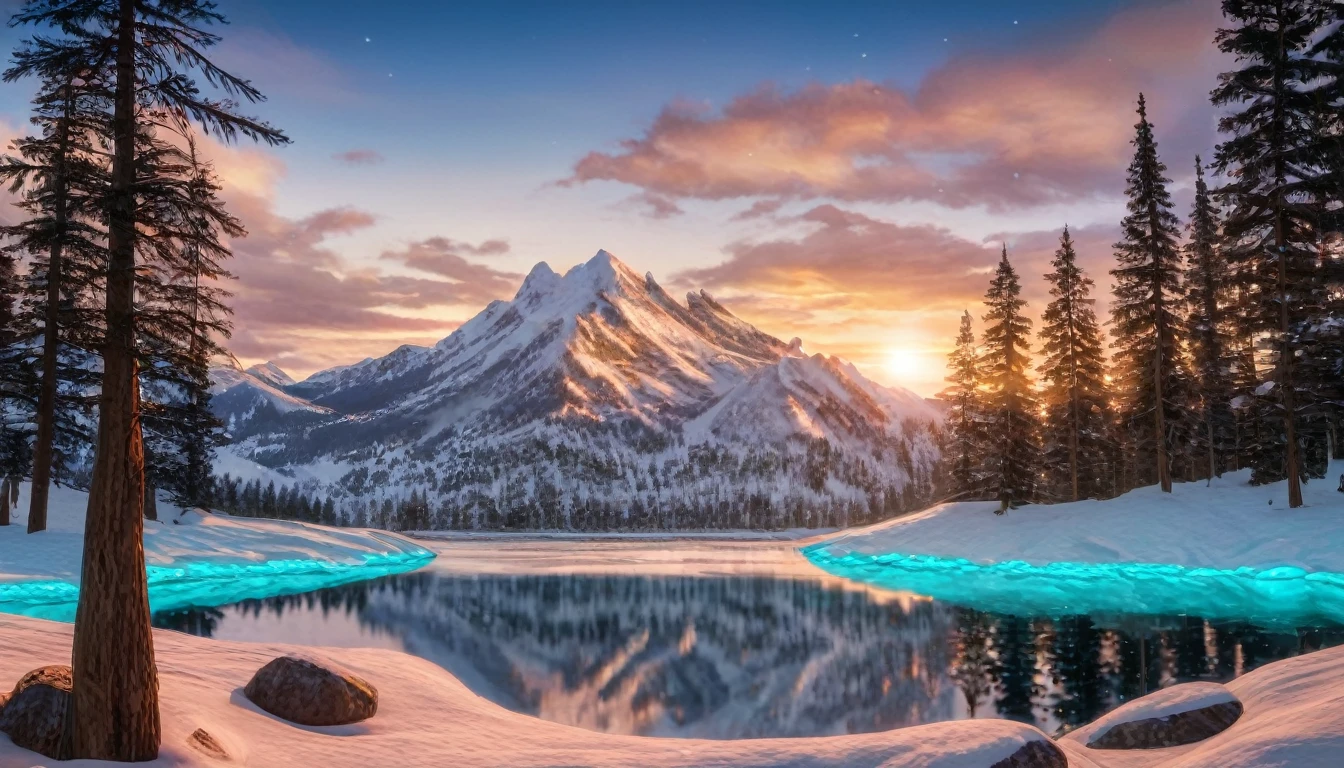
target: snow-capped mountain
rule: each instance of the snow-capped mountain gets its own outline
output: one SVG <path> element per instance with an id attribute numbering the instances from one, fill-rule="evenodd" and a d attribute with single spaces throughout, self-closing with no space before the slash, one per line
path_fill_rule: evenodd
<path id="1" fill-rule="evenodd" d="M 238 442 L 230 450 L 298 479 L 306 490 L 336 496 L 348 508 L 420 491 L 441 525 L 581 525 L 585 517 L 648 515 L 646 523 L 714 517 L 709 507 L 755 497 L 754 525 L 821 524 L 829 520 L 865 519 L 929 493 L 936 450 L 929 428 L 938 413 L 913 393 L 877 386 L 840 359 L 803 353 L 800 341 L 787 344 L 743 322 L 702 290 L 677 302 L 649 275 L 640 276 L 605 250 L 561 276 L 543 262 L 534 268 L 511 301 L 496 301 L 433 347 L 402 346 L 387 356 L 327 371 L 281 389 L 257 374 L 245 372 L 249 402 L 269 399 L 276 412 L 230 408 Z M 243 398 L 236 383 L 218 399 Z"/>
<path id="2" fill-rule="evenodd" d="M 283 424 L 288 416 L 328 417 L 335 413 L 330 409 L 315 405 L 284 391 L 278 381 L 293 380 L 277 367 L 269 363 L 243 370 L 231 365 L 214 366 L 211 370 L 211 408 L 224 422 L 227 430 L 236 439 L 250 433 L 256 428 L 272 430 Z"/>

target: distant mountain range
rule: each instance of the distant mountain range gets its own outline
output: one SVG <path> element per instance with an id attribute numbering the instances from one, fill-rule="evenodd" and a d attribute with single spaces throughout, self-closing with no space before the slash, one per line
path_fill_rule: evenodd
<path id="1" fill-rule="evenodd" d="M 542 263 L 534 267 L 512 301 L 496 301 L 433 347 L 402 346 L 386 356 L 328 370 L 296 383 L 276 365 L 216 369 L 214 406 L 234 439 L 226 451 L 289 476 L 302 491 L 331 496 L 349 516 L 416 493 L 428 502 L 434 527 L 781 527 L 830 525 L 875 519 L 923 501 L 931 494 L 938 452 L 932 427 L 941 416 L 935 407 L 909 391 L 878 386 L 840 358 L 804 354 L 799 339 L 787 344 L 740 320 L 704 291 L 688 293 L 684 305 L 665 292 L 651 274 L 640 276 L 605 250 L 561 276 Z"/>

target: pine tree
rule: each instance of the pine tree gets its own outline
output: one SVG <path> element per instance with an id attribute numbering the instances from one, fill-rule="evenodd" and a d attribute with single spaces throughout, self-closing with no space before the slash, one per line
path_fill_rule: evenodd
<path id="1" fill-rule="evenodd" d="M 101 339 L 101 321 L 94 302 L 105 267 L 105 233 L 100 229 L 102 193 L 108 181 L 101 141 L 108 131 L 107 95 L 95 73 L 100 70 L 97 54 L 77 45 L 63 45 L 40 39 L 25 43 L 14 53 L 14 63 L 3 75 L 8 83 L 30 75 L 41 79 L 31 121 L 39 133 L 14 142 L 17 155 L 0 158 L 0 178 L 23 196 L 19 204 L 29 218 L 0 230 L 7 240 L 6 255 L 26 257 L 31 262 L 17 314 L 14 338 L 4 354 L 10 393 L 20 409 L 31 414 L 37 428 L 32 438 L 32 490 L 29 503 L 28 532 L 45 530 L 49 489 L 54 470 L 59 474 L 69 453 L 92 439 L 82 427 L 93 403 L 85 393 L 98 387 L 98 373 L 94 358 Z"/>
<path id="2" fill-rule="evenodd" d="M 1116 343 L 1116 380 L 1121 402 L 1121 419 L 1130 440 L 1129 451 L 1136 456 L 1152 455 L 1153 465 L 1136 467 L 1140 485 L 1156 481 L 1164 492 L 1170 492 L 1177 447 L 1188 445 L 1190 383 L 1178 335 L 1182 324 L 1178 312 L 1184 302 L 1181 259 L 1177 244 L 1179 226 L 1167 188 L 1166 166 L 1160 161 L 1143 95 L 1139 95 L 1134 157 L 1128 169 L 1128 214 L 1122 222 L 1123 240 L 1114 246 L 1118 265 L 1111 273 L 1115 279 L 1112 327 Z"/>
<path id="3" fill-rule="evenodd" d="M 26 378 L 12 351 L 17 344 L 18 328 L 15 306 L 19 293 L 19 281 L 15 268 L 15 260 L 8 252 L 0 251 L 0 474 L 3 484 L 0 488 L 0 526 L 9 526 L 12 505 L 11 491 L 20 481 L 28 465 L 28 446 L 24 430 L 18 420 L 24 417 L 21 382 Z"/>
<path id="4" fill-rule="evenodd" d="M 1040 462 L 1039 435 L 1039 417 L 1030 379 L 1029 342 L 1032 322 L 1021 313 L 1027 302 L 1020 298 L 1021 290 L 1019 279 L 1009 262 L 1005 246 L 985 301 L 987 307 L 982 368 L 988 389 L 987 404 L 986 474 L 992 491 L 1000 503 L 1000 511 L 1034 499 Z"/>
<path id="5" fill-rule="evenodd" d="M 1309 50 L 1327 18 L 1320 0 L 1224 0 L 1223 14 L 1238 26 L 1218 30 L 1216 40 L 1221 51 L 1235 56 L 1241 68 L 1223 74 L 1212 96 L 1214 105 L 1234 109 L 1220 120 L 1219 129 L 1228 137 L 1217 149 L 1215 166 L 1229 181 L 1216 192 L 1230 209 L 1224 224 L 1228 258 L 1245 298 L 1239 332 L 1262 339 L 1268 361 L 1257 411 L 1262 420 L 1279 422 L 1280 428 L 1261 428 L 1255 449 L 1254 482 L 1288 479 L 1289 507 L 1302 506 L 1301 483 L 1307 475 L 1302 453 L 1304 433 L 1324 431 L 1303 428 L 1318 421 L 1322 382 L 1298 374 L 1298 356 L 1305 353 L 1313 327 L 1325 315 L 1327 296 L 1319 273 L 1319 228 L 1332 180 L 1318 149 L 1318 132 L 1329 123 L 1312 86 L 1326 74 L 1325 64 Z"/>
<path id="6" fill-rule="evenodd" d="M 227 293 L 218 284 L 229 276 L 220 263 L 232 255 L 221 239 L 245 236 L 241 223 L 226 211 L 218 198 L 220 187 L 211 166 L 200 157 L 192 127 L 177 119 L 173 128 L 181 145 L 155 142 L 152 151 L 141 152 L 141 165 L 153 174 L 140 187 L 156 191 L 155 268 L 142 271 L 140 286 L 142 308 L 138 316 L 144 415 L 142 421 L 147 447 L 147 473 L 158 486 L 169 490 L 178 504 L 202 507 L 210 495 L 213 449 L 222 441 L 222 425 L 210 411 L 209 368 L 212 358 L 227 354 L 218 342 L 229 335 Z M 146 156 L 159 158 L 157 163 L 146 161 Z"/>
<path id="7" fill-rule="evenodd" d="M 108 231 L 99 423 L 87 509 L 82 575 L 73 642 L 73 685 L 68 713 L 69 757 L 129 761 L 149 760 L 157 756 L 161 733 L 142 537 L 144 486 L 137 365 L 136 298 L 140 228 L 147 224 L 138 207 L 137 151 L 142 134 L 156 110 L 184 114 L 228 142 L 240 134 L 275 145 L 288 140 L 266 124 L 235 114 L 230 102 L 203 95 L 189 73 L 198 72 L 227 97 L 259 101 L 257 89 L 213 65 L 203 53 L 219 40 L 201 26 L 224 21 L 208 0 L 28 0 L 11 24 L 30 24 L 63 36 L 49 39 L 53 56 L 85 56 L 92 78 L 112 84 L 110 181 L 103 201 Z M 91 51 L 108 51 L 114 56 L 105 71 Z"/>
<path id="8" fill-rule="evenodd" d="M 1041 341 L 1044 358 L 1040 373 L 1046 410 L 1044 429 L 1044 466 L 1053 495 L 1071 500 L 1104 496 L 1111 483 L 1108 457 L 1110 418 L 1103 347 L 1090 293 L 1093 283 L 1078 265 L 1073 240 L 1065 226 L 1047 280 L 1052 298 L 1042 317 Z"/>
<path id="9" fill-rule="evenodd" d="M 944 422 L 948 436 L 944 459 L 949 467 L 952 492 L 961 498 L 979 498 L 985 491 L 985 478 L 983 474 L 984 434 L 980 364 L 970 311 L 963 313 L 955 347 L 949 357 L 947 381 L 949 385 L 938 397 L 948 403 L 948 412 Z"/>
<path id="10" fill-rule="evenodd" d="M 1228 466 L 1236 447 L 1236 422 L 1232 411 L 1233 383 L 1230 361 L 1235 347 L 1228 310 L 1229 300 L 1228 285 L 1230 275 L 1219 244 L 1220 235 L 1217 211 L 1205 182 L 1202 162 L 1197 155 L 1195 159 L 1196 182 L 1194 202 L 1189 223 L 1189 240 L 1186 246 L 1187 327 L 1194 387 L 1199 399 L 1203 428 L 1200 440 L 1206 453 L 1205 470 L 1210 478 L 1220 475 Z"/>

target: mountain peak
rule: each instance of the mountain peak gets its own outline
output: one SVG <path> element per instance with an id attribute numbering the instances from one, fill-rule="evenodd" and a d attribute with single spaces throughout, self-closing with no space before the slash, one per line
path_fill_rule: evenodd
<path id="1" fill-rule="evenodd" d="M 515 296 L 515 299 L 530 295 L 543 295 L 549 293 L 560 284 L 561 278 L 545 261 L 536 263 L 523 282 Z"/>
<path id="2" fill-rule="evenodd" d="M 295 380 L 291 377 L 273 361 L 267 361 L 266 363 L 255 365 L 249 368 L 245 372 L 265 381 L 273 386 L 284 387 L 294 384 Z"/>

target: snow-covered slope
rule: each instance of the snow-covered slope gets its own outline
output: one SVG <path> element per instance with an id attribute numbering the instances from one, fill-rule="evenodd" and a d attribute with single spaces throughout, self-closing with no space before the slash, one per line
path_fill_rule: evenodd
<path id="1" fill-rule="evenodd" d="M 349 509 L 416 490 L 428 497 L 441 525 L 465 527 L 588 525 L 581 519 L 642 514 L 644 528 L 676 516 L 681 526 L 724 525 L 719 503 L 755 496 L 760 507 L 747 524 L 769 526 L 839 524 L 872 519 L 929 496 L 936 450 L 928 427 L 940 416 L 913 393 L 879 387 L 842 360 L 802 353 L 801 342 L 786 344 L 739 319 L 703 291 L 675 300 L 649 275 L 639 275 L 606 251 L 601 252 L 560 276 L 543 262 L 533 269 L 511 301 L 496 301 L 433 347 L 403 346 L 384 357 L 320 373 L 281 392 L 310 408 L 331 409 L 323 421 L 277 419 L 267 428 L 254 415 L 233 452 L 305 480 L 308 490 L 335 495 Z"/>
<path id="2" fill-rule="evenodd" d="M 1073 612 L 1187 613 L 1209 617 L 1251 617 L 1265 621 L 1344 620 L 1344 497 L 1329 480 L 1307 482 L 1303 490 L 1306 506 L 1294 510 L 1286 507 L 1286 482 L 1250 486 L 1248 469 L 1206 482 L 1175 483 L 1172 494 L 1147 486 L 1109 500 L 1025 506 L 997 516 L 995 502 L 965 502 L 940 505 L 922 513 L 849 532 L 803 549 L 812 562 L 837 575 L 886 586 L 897 586 L 963 605 L 1014 612 L 1028 605 L 1038 613 Z M 1327 479 L 1344 474 L 1344 461 L 1331 462 Z"/>
<path id="3" fill-rule="evenodd" d="M 896 768 L 981 768 L 1001 764 L 1030 742 L 1048 743 L 1049 737 L 1031 726 L 1007 720 L 960 720 L 872 733 L 813 738 L 723 740 L 653 738 L 596 733 L 511 712 L 473 693 L 461 681 L 431 661 L 376 647 L 331 649 L 320 652 L 375 685 L 380 695 L 377 715 L 349 728 L 302 728 L 264 714 L 236 693 L 262 665 L 281 654 L 314 654 L 309 647 L 208 640 L 173 631 L 155 630 L 154 645 L 159 675 L 163 736 L 159 758 L 143 765 L 211 768 L 222 761 L 190 747 L 189 735 L 198 728 L 206 730 L 228 753 L 231 763 L 259 768 L 319 765 L 329 768 L 363 768 L 370 765 L 544 768 L 560 766 L 675 768 Z M 1071 734 L 1056 742 L 1072 768 L 1142 768 L 1216 766 L 1223 768 L 1332 768 L 1344 749 L 1344 713 L 1339 693 L 1344 683 L 1344 648 L 1332 648 L 1267 665 L 1229 683 L 1227 687 L 1246 705 L 1245 714 L 1223 733 L 1184 747 L 1148 750 L 1093 750 Z M 5 687 L 38 666 L 68 662 L 72 625 L 19 617 L 0 617 L 0 685 Z M 50 763 L 0 737 L 0 767 L 19 768 Z"/>
<path id="4" fill-rule="evenodd" d="M 216 605 L 246 598 L 305 591 L 353 580 L 406 570 L 431 560 L 434 554 L 409 539 L 390 532 L 336 528 L 289 521 L 250 519 L 178 508 L 161 497 L 159 520 L 145 522 L 144 546 L 149 575 L 151 603 L 156 610 L 192 605 Z M 19 613 L 72 620 L 81 566 L 87 493 L 66 487 L 51 488 L 47 530 L 34 534 L 25 533 L 30 483 L 21 483 L 13 524 L 0 527 L 0 613 Z"/>

